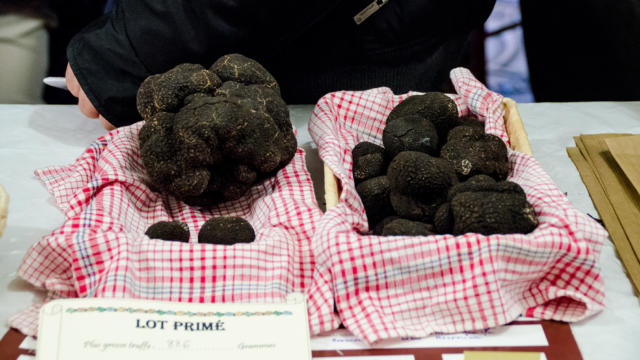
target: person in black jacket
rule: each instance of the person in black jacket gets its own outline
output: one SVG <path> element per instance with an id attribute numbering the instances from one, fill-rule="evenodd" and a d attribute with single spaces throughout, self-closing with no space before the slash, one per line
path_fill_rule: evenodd
<path id="1" fill-rule="evenodd" d="M 259 61 L 279 82 L 283 98 L 288 103 L 314 103 L 325 93 L 340 90 L 359 90 L 386 85 L 396 92 L 441 90 L 450 70 L 461 63 L 464 50 L 472 30 L 481 27 L 493 8 L 496 0 L 372 0 L 326 0 L 290 1 L 228 0 L 120 0 L 112 12 L 89 26 L 73 38 L 67 49 L 69 63 L 66 76 L 69 89 L 77 98 L 81 110 L 88 118 L 100 116 L 106 129 L 131 124 L 140 120 L 135 104 L 135 96 L 140 83 L 149 75 L 164 72 L 181 63 L 198 63 L 207 67 L 224 54 L 239 53 Z M 358 25 L 353 17 L 369 5 L 378 9 Z"/>

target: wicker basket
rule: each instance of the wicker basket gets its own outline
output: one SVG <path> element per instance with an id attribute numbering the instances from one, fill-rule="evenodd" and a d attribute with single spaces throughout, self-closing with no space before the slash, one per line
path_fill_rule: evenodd
<path id="1" fill-rule="evenodd" d="M 506 129 L 510 142 L 511 149 L 520 152 L 533 155 L 529 140 L 521 118 L 515 100 L 508 98 L 504 98 L 503 103 L 505 111 L 504 120 Z M 341 191 L 341 185 L 329 167 L 325 163 L 324 168 L 324 181 L 325 201 L 327 210 L 334 206 L 338 203 Z"/>

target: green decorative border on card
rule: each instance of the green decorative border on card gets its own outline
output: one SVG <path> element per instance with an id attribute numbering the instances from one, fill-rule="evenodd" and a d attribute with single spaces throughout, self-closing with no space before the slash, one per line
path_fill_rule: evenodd
<path id="1" fill-rule="evenodd" d="M 68 308 L 64 311 L 68 313 L 109 312 L 132 313 L 138 313 L 160 315 L 192 316 L 207 317 L 215 316 L 220 317 L 259 316 L 284 316 L 293 315 L 292 311 L 273 311 L 251 312 L 244 311 L 236 312 L 203 312 L 181 311 L 167 310 L 149 309 L 126 307 L 107 307 L 97 306 L 95 307 L 86 307 Z"/>

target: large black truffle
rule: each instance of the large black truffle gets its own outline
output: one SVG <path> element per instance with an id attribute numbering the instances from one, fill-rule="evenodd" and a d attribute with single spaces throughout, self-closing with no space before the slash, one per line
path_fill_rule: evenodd
<path id="1" fill-rule="evenodd" d="M 202 243 L 224 245 L 232 245 L 238 243 L 249 243 L 255 241 L 255 232 L 249 222 L 240 217 L 215 217 L 206 221 L 200 229 L 198 235 L 198 242 Z"/>
<path id="2" fill-rule="evenodd" d="M 454 168 L 460 179 L 463 180 L 478 174 L 486 174 L 498 180 L 503 180 L 507 178 L 510 168 L 506 144 L 498 137 L 494 135 L 484 133 L 482 128 L 474 126 L 457 126 L 449 132 L 447 142 L 442 148 L 440 153 L 441 157 L 449 161 Z"/>
<path id="3" fill-rule="evenodd" d="M 280 96 L 277 82 L 259 63 L 239 54 L 224 55 L 207 70 L 196 64 L 182 64 L 167 72 L 147 78 L 140 87 L 137 99 L 139 111 L 146 121 L 139 133 L 140 152 L 151 188 L 173 195 L 189 204 L 206 206 L 239 198 L 258 181 L 274 174 L 289 163 L 295 154 L 297 145 L 286 104 Z"/>
<path id="4" fill-rule="evenodd" d="M 171 241 L 188 242 L 190 237 L 188 225 L 186 223 L 179 221 L 159 221 L 149 226 L 144 234 L 153 239 L 159 239 Z"/>

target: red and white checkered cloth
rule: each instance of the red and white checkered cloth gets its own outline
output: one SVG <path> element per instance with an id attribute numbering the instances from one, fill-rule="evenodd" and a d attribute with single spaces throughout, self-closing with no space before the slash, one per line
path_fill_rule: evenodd
<path id="1" fill-rule="evenodd" d="M 576 321 L 601 311 L 604 299 L 603 282 L 597 261 L 602 243 L 607 237 L 606 230 L 573 207 L 533 157 L 510 150 L 511 180 L 521 185 L 541 222 L 535 231 L 527 235 L 518 234 L 485 236 L 471 233 L 459 236 L 443 235 L 423 237 L 400 236 L 392 237 L 360 235 L 368 230 L 365 211 L 353 183 L 351 149 L 362 140 L 380 144 L 387 115 L 399 103 L 411 94 L 395 95 L 387 87 L 361 92 L 346 91 L 327 94 L 321 99 L 314 110 L 309 126 L 310 134 L 318 146 L 320 156 L 341 181 L 342 191 L 338 205 L 327 211 L 318 224 L 313 239 L 313 247 L 316 263 L 316 278 L 321 278 L 333 288 L 340 319 L 351 332 L 368 342 L 397 337 L 423 337 L 435 332 L 458 332 L 488 328 L 510 322 L 521 314 L 544 319 Z M 458 105 L 460 114 L 473 113 L 485 122 L 485 130 L 508 141 L 503 119 L 502 96 L 488 90 L 465 69 L 457 67 L 450 74 L 458 95 L 451 95 Z"/>
<path id="2" fill-rule="evenodd" d="M 152 192 L 145 184 L 143 166 L 139 156 L 137 136 L 141 123 L 112 132 L 96 141 L 71 165 L 37 170 L 36 175 L 41 178 L 65 215 L 65 223 L 29 249 L 18 270 L 19 276 L 36 286 L 48 290 L 50 298 L 65 297 L 123 297 L 185 302 L 280 302 L 291 292 L 304 292 L 312 288 L 315 265 L 311 250 L 311 237 L 322 214 L 315 198 L 311 179 L 305 165 L 303 152 L 300 148 L 291 162 L 274 177 L 257 184 L 241 199 L 208 209 L 194 208 L 171 197 Z M 200 226 L 212 216 L 241 216 L 251 223 L 256 233 L 255 243 L 227 246 L 195 243 Z M 160 220 L 181 220 L 189 225 L 192 240 L 189 244 L 150 239 L 143 234 L 148 226 Z M 309 302 L 310 325 L 314 333 L 338 327 L 337 317 L 326 323 L 327 314 L 334 314 L 331 290 L 315 297 L 329 300 Z M 36 335 L 38 305 L 11 318 L 10 325 L 29 335 Z M 324 287 L 321 283 L 313 289 Z"/>

